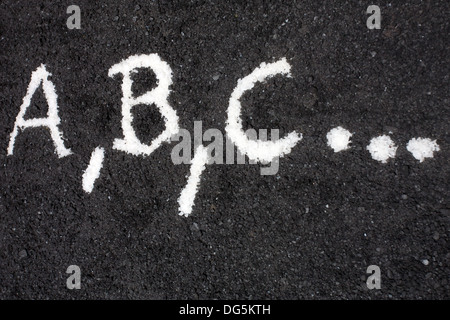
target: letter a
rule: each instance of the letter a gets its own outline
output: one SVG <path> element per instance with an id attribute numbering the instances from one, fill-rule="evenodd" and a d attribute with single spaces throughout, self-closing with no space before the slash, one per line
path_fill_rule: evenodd
<path id="1" fill-rule="evenodd" d="M 156 54 L 138 55 L 132 56 L 121 62 L 112 66 L 109 71 L 110 78 L 120 72 L 123 76 L 122 87 L 122 126 L 124 139 L 115 139 L 113 146 L 114 149 L 121 150 L 136 155 L 143 155 L 148 156 L 164 142 L 169 142 L 172 136 L 178 133 L 179 129 L 178 122 L 178 117 L 175 111 L 168 103 L 167 98 L 170 92 L 169 87 L 172 83 L 172 72 L 170 66 L 165 62 Z M 144 104 L 148 105 L 155 104 L 165 120 L 165 130 L 148 145 L 141 143 L 137 137 L 132 126 L 133 117 L 130 109 L 137 104 Z M 132 86 L 131 73 L 136 73 L 138 68 L 149 68 L 153 70 L 158 80 L 158 86 L 152 90 L 136 98 L 132 98 Z"/>
<path id="2" fill-rule="evenodd" d="M 67 278 L 66 284 L 67 288 L 71 290 L 74 289 L 81 289 L 81 271 L 79 266 L 75 265 L 71 265 L 67 268 L 66 273 L 71 274 L 73 274 Z"/>
<path id="3" fill-rule="evenodd" d="M 81 11 L 78 5 L 72 5 L 68 7 L 66 13 L 68 14 L 73 13 L 67 20 L 66 24 L 69 29 L 81 29 Z"/>
<path id="4" fill-rule="evenodd" d="M 57 129 L 60 122 L 58 114 L 57 96 L 54 84 L 47 78 L 52 74 L 47 72 L 44 63 L 32 73 L 31 80 L 28 87 L 26 96 L 23 98 L 23 102 L 20 108 L 19 114 L 17 116 L 13 131 L 11 134 L 8 149 L 8 156 L 13 154 L 15 139 L 18 133 L 19 128 L 22 130 L 29 127 L 37 127 L 44 126 L 49 128 L 58 156 L 61 158 L 72 153 L 70 149 L 65 148 L 62 137 L 62 133 Z M 32 96 L 40 85 L 41 81 L 48 106 L 48 118 L 37 118 L 25 120 L 24 117 L 26 111 L 30 104 Z"/>
<path id="5" fill-rule="evenodd" d="M 379 6 L 375 5 L 370 5 L 367 9 L 367 14 L 372 14 L 367 20 L 366 24 L 369 30 L 370 29 L 381 29 L 381 12 Z"/>
<path id="6" fill-rule="evenodd" d="M 370 265 L 367 269 L 367 273 L 371 273 L 373 274 L 368 277 L 366 282 L 368 289 L 372 290 L 373 289 L 381 289 L 381 274 L 380 269 L 378 266 L 374 265 Z"/>

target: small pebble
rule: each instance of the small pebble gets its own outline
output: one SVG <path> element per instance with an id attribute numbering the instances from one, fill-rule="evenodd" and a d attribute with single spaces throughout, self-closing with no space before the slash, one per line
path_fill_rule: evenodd
<path id="1" fill-rule="evenodd" d="M 194 222 L 191 227 L 191 231 L 199 231 L 200 230 L 198 224 Z"/>
<path id="2" fill-rule="evenodd" d="M 19 253 L 19 257 L 22 258 L 26 258 L 27 256 L 27 251 L 25 250 L 21 250 Z"/>

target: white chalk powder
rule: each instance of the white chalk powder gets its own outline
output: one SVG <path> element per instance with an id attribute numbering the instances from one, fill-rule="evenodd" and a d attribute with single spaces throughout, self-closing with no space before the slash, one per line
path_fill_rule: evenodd
<path id="1" fill-rule="evenodd" d="M 72 154 L 71 150 L 65 147 L 63 142 L 62 133 L 58 128 L 60 121 L 58 114 L 57 96 L 55 86 L 48 78 L 51 74 L 46 69 L 45 65 L 43 64 L 32 73 L 31 80 L 27 89 L 27 93 L 23 100 L 20 110 L 17 116 L 13 131 L 11 134 L 8 149 L 8 155 L 12 155 L 13 153 L 15 141 L 19 129 L 23 130 L 27 128 L 44 126 L 49 128 L 52 139 L 56 148 L 56 152 L 60 158 Z M 42 81 L 43 90 L 48 106 L 48 114 L 47 118 L 36 118 L 25 120 L 24 117 L 27 109 L 30 105 L 32 97 L 40 85 Z"/>
<path id="2" fill-rule="evenodd" d="M 439 151 L 440 151 L 440 147 L 436 142 L 436 140 L 432 140 L 428 138 L 412 138 L 407 145 L 407 149 L 418 161 L 423 162 L 427 158 L 433 158 L 433 153 Z"/>
<path id="3" fill-rule="evenodd" d="M 208 155 L 207 150 L 208 149 L 201 145 L 196 148 L 196 150 L 193 158 L 191 162 L 190 175 L 188 179 L 187 184 L 182 191 L 178 200 L 179 206 L 179 215 L 187 216 L 192 213 L 192 208 L 194 204 L 195 197 L 199 187 L 200 181 L 200 177 L 205 168 L 208 161 Z"/>
<path id="4" fill-rule="evenodd" d="M 335 151 L 333 152 L 338 152 L 349 149 L 350 137 L 351 139 L 352 134 L 347 130 L 339 126 L 339 127 L 333 129 L 329 131 L 327 135 L 328 145 L 330 147 Z"/>
<path id="5" fill-rule="evenodd" d="M 123 96 L 122 99 L 122 126 L 124 139 L 114 139 L 113 148 L 119 150 L 127 152 L 134 155 L 141 155 L 148 156 L 164 142 L 170 142 L 171 137 L 179 132 L 178 117 L 175 110 L 171 107 L 167 99 L 170 92 L 169 88 L 172 83 L 172 71 L 169 65 L 160 58 L 158 54 L 151 54 L 149 55 L 138 55 L 132 56 L 111 67 L 108 74 L 111 77 L 119 73 L 123 74 L 122 87 Z M 150 105 L 155 104 L 162 116 L 165 122 L 165 130 L 148 145 L 141 143 L 136 135 L 132 125 L 133 120 L 133 116 L 131 111 L 132 107 L 141 104 Z M 132 83 L 131 74 L 137 72 L 137 68 L 149 68 L 155 73 L 158 83 L 157 87 L 136 98 L 132 97 Z"/>
<path id="6" fill-rule="evenodd" d="M 375 138 L 371 139 L 370 143 L 367 147 L 367 149 L 370 153 L 373 159 L 381 162 L 386 163 L 389 158 L 394 158 L 396 154 L 397 147 L 390 137 L 386 135 L 375 137 Z"/>
<path id="7" fill-rule="evenodd" d="M 99 177 L 101 168 L 102 168 L 104 156 L 104 148 L 98 147 L 92 152 L 90 162 L 82 177 L 82 185 L 85 192 L 91 193 L 93 189 L 95 180 Z"/>
<path id="8" fill-rule="evenodd" d="M 277 157 L 281 157 L 286 154 L 290 153 L 292 148 L 302 139 L 302 135 L 294 131 L 290 132 L 286 137 L 275 141 L 249 140 L 242 128 L 241 109 L 241 104 L 239 100 L 245 92 L 252 89 L 257 82 L 262 82 L 267 78 L 272 77 L 278 74 L 283 74 L 290 77 L 290 69 L 291 67 L 285 58 L 274 63 L 263 63 L 258 67 L 254 69 L 252 73 L 242 79 L 238 80 L 237 85 L 231 95 L 227 112 L 228 117 L 225 129 L 229 138 L 236 146 L 241 153 L 247 155 L 249 159 L 268 163 Z"/>

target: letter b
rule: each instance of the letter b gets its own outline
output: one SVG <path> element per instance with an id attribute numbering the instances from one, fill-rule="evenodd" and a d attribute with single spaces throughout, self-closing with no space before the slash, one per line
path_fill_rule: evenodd
<path id="1" fill-rule="evenodd" d="M 151 54 L 149 55 L 134 55 L 111 67 L 108 74 L 111 77 L 119 73 L 123 75 L 122 86 L 122 126 L 124 139 L 114 139 L 113 149 L 124 151 L 136 155 L 141 155 L 148 156 L 161 145 L 162 142 L 170 142 L 171 137 L 179 132 L 178 117 L 175 110 L 171 107 L 167 99 L 169 95 L 170 91 L 169 87 L 172 83 L 172 71 L 169 65 L 160 58 L 158 54 Z M 137 137 L 132 125 L 133 120 L 132 107 L 140 104 L 145 104 L 150 106 L 154 103 L 164 118 L 166 128 L 161 134 L 152 141 L 150 145 L 143 144 Z M 132 90 L 132 83 L 131 74 L 136 73 L 139 68 L 149 68 L 155 73 L 159 85 L 155 88 L 138 97 L 133 97 Z"/>

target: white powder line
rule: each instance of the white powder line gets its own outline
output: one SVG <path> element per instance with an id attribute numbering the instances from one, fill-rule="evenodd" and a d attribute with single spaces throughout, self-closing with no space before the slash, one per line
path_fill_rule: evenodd
<path id="1" fill-rule="evenodd" d="M 169 86 L 172 84 L 172 71 L 169 65 L 160 58 L 158 54 L 152 54 L 148 55 L 134 55 L 111 67 L 108 74 L 111 77 L 119 73 L 123 74 L 122 87 L 122 126 L 124 139 L 114 139 L 113 148 L 119 150 L 135 155 L 141 155 L 148 156 L 164 142 L 169 142 L 171 137 L 179 132 L 178 117 L 176 112 L 169 104 L 167 100 L 170 92 Z M 143 143 L 138 139 L 132 126 L 133 116 L 131 111 L 132 107 L 139 104 L 144 104 L 149 105 L 155 104 L 163 117 L 165 124 L 165 130 L 148 145 Z M 150 68 L 155 73 L 158 83 L 157 87 L 136 98 L 132 98 L 132 83 L 131 74 L 137 72 L 137 68 Z"/>
<path id="2" fill-rule="evenodd" d="M 242 154 L 246 154 L 251 160 L 260 161 L 271 162 L 274 158 L 283 156 L 290 153 L 292 148 L 302 139 L 302 135 L 294 131 L 290 132 L 286 137 L 276 141 L 270 141 L 252 140 L 247 137 L 242 127 L 241 110 L 241 104 L 239 100 L 245 92 L 252 89 L 257 82 L 262 82 L 267 78 L 272 77 L 278 74 L 283 74 L 290 78 L 290 71 L 291 67 L 284 57 L 282 59 L 274 63 L 267 64 L 263 62 L 260 66 L 254 69 L 252 73 L 242 79 L 238 80 L 237 85 L 231 95 L 227 112 L 226 131 L 229 138 L 236 146 Z"/>
<path id="3" fill-rule="evenodd" d="M 57 96 L 55 86 L 48 78 L 51 74 L 46 69 L 45 65 L 43 64 L 32 73 L 31 80 L 27 89 L 26 95 L 24 98 L 15 122 L 14 128 L 10 136 L 10 139 L 8 147 L 8 155 L 13 155 L 15 140 L 19 129 L 23 130 L 27 128 L 44 126 L 49 128 L 51 136 L 55 146 L 57 154 L 59 158 L 72 154 L 71 150 L 65 147 L 63 140 L 62 133 L 58 128 L 60 121 L 58 114 Z M 48 116 L 45 118 L 36 118 L 25 120 L 24 117 L 27 109 L 30 105 L 32 97 L 40 85 L 42 81 L 43 90 L 48 106 Z"/>
<path id="4" fill-rule="evenodd" d="M 178 200 L 179 206 L 179 214 L 186 217 L 191 214 L 194 203 L 195 197 L 199 187 L 200 183 L 200 178 L 202 173 L 205 169 L 208 162 L 208 156 L 207 149 L 203 145 L 199 145 L 196 150 L 193 158 L 191 162 L 190 175 L 188 179 L 187 183 L 185 187 L 181 192 L 180 196 Z"/>
<path id="5" fill-rule="evenodd" d="M 381 162 L 386 163 L 389 158 L 395 158 L 397 147 L 390 137 L 386 135 L 381 136 L 377 137 L 371 139 L 370 144 L 366 148 L 370 153 L 373 159 Z"/>
<path id="6" fill-rule="evenodd" d="M 422 138 L 413 138 L 409 141 L 407 145 L 407 149 L 414 157 L 416 159 L 422 162 L 427 158 L 433 158 L 433 153 L 439 151 L 440 151 L 440 147 L 436 142 L 436 140 L 432 140 L 428 138 Z"/>
<path id="7" fill-rule="evenodd" d="M 328 146 L 332 148 L 334 152 L 338 152 L 349 149 L 350 147 L 349 148 L 350 139 L 352 135 L 349 131 L 339 126 L 339 127 L 330 130 L 327 134 L 327 142 Z"/>
<path id="8" fill-rule="evenodd" d="M 100 147 L 96 147 L 92 153 L 89 164 L 82 177 L 82 185 L 85 192 L 91 193 L 93 189 L 95 180 L 100 176 L 100 171 L 103 165 L 104 153 L 104 148 Z"/>

